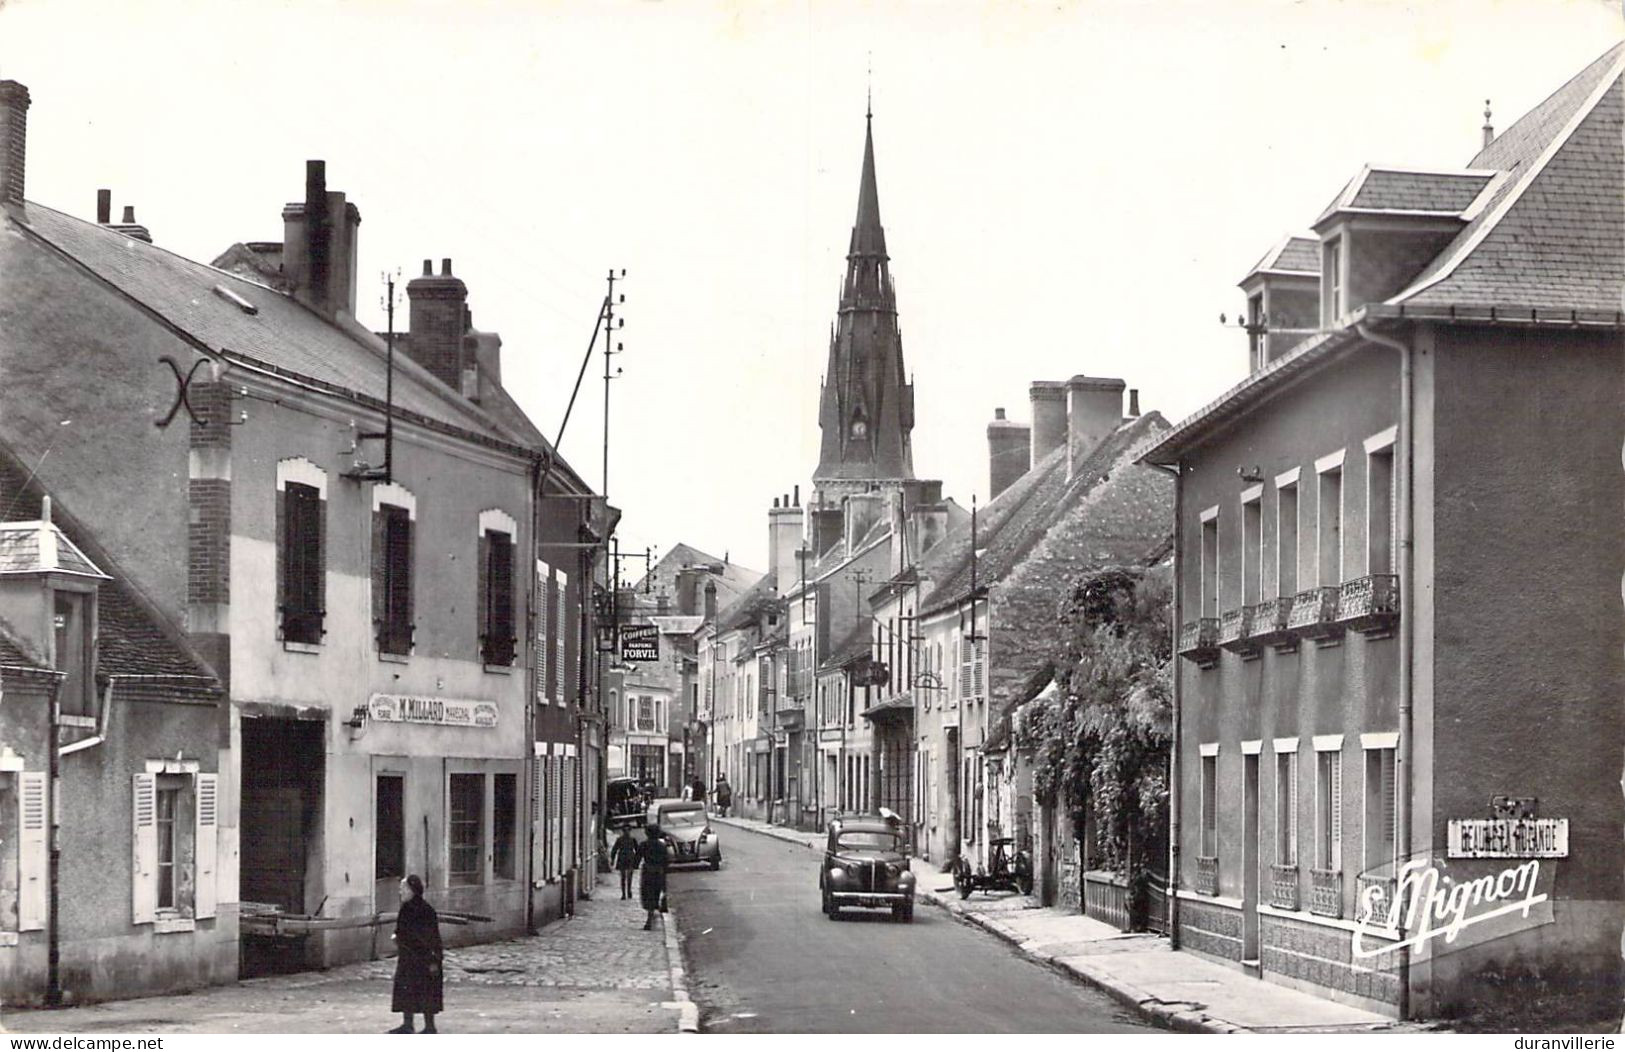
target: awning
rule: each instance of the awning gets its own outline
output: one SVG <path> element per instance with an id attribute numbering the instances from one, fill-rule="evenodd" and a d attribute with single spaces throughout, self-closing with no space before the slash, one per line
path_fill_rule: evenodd
<path id="1" fill-rule="evenodd" d="M 912 717 L 913 711 L 912 691 L 905 691 L 892 696 L 862 712 L 863 717 L 875 722 L 895 722 L 907 717 Z"/>

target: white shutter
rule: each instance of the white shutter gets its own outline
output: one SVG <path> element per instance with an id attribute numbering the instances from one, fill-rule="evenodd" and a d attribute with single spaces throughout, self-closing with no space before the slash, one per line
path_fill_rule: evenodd
<path id="1" fill-rule="evenodd" d="M 157 904 L 157 838 L 156 815 L 156 775 L 149 773 L 137 773 L 132 776 L 132 806 L 133 824 L 132 847 L 132 924 L 152 923 L 155 919 Z"/>
<path id="2" fill-rule="evenodd" d="M 18 776 L 19 826 L 18 860 L 19 868 L 18 931 L 41 930 L 45 925 L 48 897 L 48 857 L 47 772 L 21 772 Z"/>
<path id="3" fill-rule="evenodd" d="M 970 700 L 974 695 L 974 686 L 972 679 L 973 664 L 963 637 L 956 642 L 956 655 L 959 667 L 959 699 L 964 700 Z"/>
<path id="4" fill-rule="evenodd" d="M 534 754 L 531 759 L 530 821 L 531 825 L 531 877 L 533 884 L 538 886 L 546 879 L 545 833 L 545 785 L 544 757 Z"/>
<path id="5" fill-rule="evenodd" d="M 973 645 L 973 667 L 972 676 L 974 696 L 980 700 L 986 698 L 986 638 L 976 640 Z"/>
<path id="6" fill-rule="evenodd" d="M 1330 757 L 1330 870 L 1341 871 L 1342 823 L 1342 772 L 1341 753 L 1333 752 Z"/>
<path id="7" fill-rule="evenodd" d="M 1288 827 L 1289 864 L 1297 865 L 1298 861 L 1299 767 L 1297 753 L 1289 755 L 1289 798 Z"/>
<path id="8" fill-rule="evenodd" d="M 568 581 L 568 575 L 561 571 L 555 571 L 555 613 L 552 621 L 556 638 L 556 654 L 555 658 L 557 689 L 556 698 L 562 706 L 570 693 L 569 684 L 565 681 L 568 675 L 567 650 L 567 627 L 566 604 Z"/>
<path id="9" fill-rule="evenodd" d="M 567 761 L 567 780 L 566 805 L 568 812 L 567 825 L 569 844 L 568 860 L 572 867 L 580 862 L 577 838 L 579 803 L 577 797 L 578 771 L 577 773 L 578 758 L 571 757 Z"/>
<path id="10" fill-rule="evenodd" d="M 200 773 L 195 776 L 196 809 L 195 814 L 195 918 L 200 919 L 215 917 L 217 910 L 218 785 L 218 773 Z"/>
<path id="11" fill-rule="evenodd" d="M 536 638 L 531 647 L 536 653 L 536 696 L 543 705 L 552 700 L 548 687 L 548 617 L 552 612 L 548 597 L 548 583 L 552 578 L 552 573 L 541 559 L 536 559 Z"/>

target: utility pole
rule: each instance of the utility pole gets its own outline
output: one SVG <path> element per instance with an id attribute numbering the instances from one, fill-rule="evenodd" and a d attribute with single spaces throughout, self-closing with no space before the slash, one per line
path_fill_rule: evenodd
<path id="1" fill-rule="evenodd" d="M 604 359 L 603 479 L 602 492 L 607 501 L 608 488 L 610 381 L 622 371 L 617 367 L 612 376 L 611 369 L 611 356 L 622 351 L 622 344 L 613 338 L 617 329 L 624 326 L 624 318 L 617 322 L 614 314 L 617 303 L 624 303 L 624 293 L 620 294 L 618 301 L 615 289 L 616 280 L 625 280 L 625 269 L 621 268 L 618 273 L 612 268 L 607 275 L 608 290 L 605 301 L 605 326 L 606 338 L 603 351 Z"/>

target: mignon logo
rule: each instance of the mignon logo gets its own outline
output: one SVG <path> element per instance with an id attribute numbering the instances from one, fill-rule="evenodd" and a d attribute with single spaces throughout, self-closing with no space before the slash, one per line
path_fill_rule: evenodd
<path id="1" fill-rule="evenodd" d="M 1534 858 L 1488 872 L 1472 872 L 1462 863 L 1455 870 L 1434 857 L 1418 857 L 1400 863 L 1392 880 L 1379 872 L 1363 876 L 1356 904 L 1356 925 L 1351 939 L 1354 958 L 1367 962 L 1407 947 L 1421 948 L 1438 939 L 1444 948 L 1459 949 L 1551 922 L 1550 891 L 1553 873 Z"/>

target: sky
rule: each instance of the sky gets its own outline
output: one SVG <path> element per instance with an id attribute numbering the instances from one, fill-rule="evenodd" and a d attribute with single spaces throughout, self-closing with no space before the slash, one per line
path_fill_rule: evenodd
<path id="1" fill-rule="evenodd" d="M 417 275 L 425 258 L 454 260 L 478 328 L 502 334 L 504 383 L 547 435 L 557 434 L 612 270 L 626 269 L 610 403 L 608 496 L 622 510 L 622 551 L 684 543 L 765 570 L 768 506 L 798 484 L 805 499 L 818 452 L 817 402 L 857 198 L 867 96 L 872 98 L 878 183 L 908 369 L 915 380 L 914 468 L 964 504 L 987 497 L 986 425 L 997 406 L 1025 421 L 1029 381 L 1085 374 L 1123 378 L 1146 409 L 1181 420 L 1245 376 L 1246 336 L 1218 322 L 1244 306 L 1236 283 L 1279 237 L 1305 228 L 1365 162 L 1458 169 L 1479 149 L 1485 98 L 1503 129 L 1625 34 L 1619 0 L 1010 2 L 658 2 L 654 0 L 264 0 L 0 0 L 0 75 L 29 87 L 28 198 L 91 220 L 103 186 L 168 248 L 206 263 L 237 240 L 281 240 L 281 204 L 302 198 L 305 159 L 326 159 L 329 185 L 360 207 L 360 320 L 382 330 L 382 274 Z M 565 457 L 594 487 L 603 483 L 603 358 L 595 355 L 561 445 Z"/>

